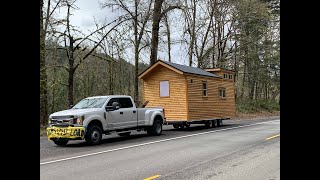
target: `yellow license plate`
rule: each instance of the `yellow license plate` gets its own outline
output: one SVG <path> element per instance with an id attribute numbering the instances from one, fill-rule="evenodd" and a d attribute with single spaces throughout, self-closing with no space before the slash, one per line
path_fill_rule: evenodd
<path id="1" fill-rule="evenodd" d="M 69 127 L 62 128 L 58 127 L 48 127 L 47 130 L 47 135 L 49 140 L 51 140 L 53 138 L 62 138 L 75 139 L 79 138 L 84 139 L 85 129 L 84 127 L 73 127 L 69 126 Z"/>

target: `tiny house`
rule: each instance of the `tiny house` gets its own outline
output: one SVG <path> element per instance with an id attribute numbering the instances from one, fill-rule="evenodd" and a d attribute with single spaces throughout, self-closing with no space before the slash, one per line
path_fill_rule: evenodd
<path id="1" fill-rule="evenodd" d="M 188 126 L 193 123 L 208 123 L 211 127 L 210 123 L 218 123 L 222 123 L 222 119 L 228 119 L 235 116 L 235 104 L 234 71 L 232 71 L 220 68 L 202 69 L 178 64 L 159 60 L 140 74 L 139 77 L 142 81 L 142 91 L 143 101 L 149 101 L 146 107 L 153 107 L 160 106 L 165 109 L 166 123 L 171 124 L 182 122 L 182 125 Z"/>

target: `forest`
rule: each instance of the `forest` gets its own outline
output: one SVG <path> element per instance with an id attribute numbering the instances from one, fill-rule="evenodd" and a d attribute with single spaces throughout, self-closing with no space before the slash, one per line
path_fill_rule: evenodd
<path id="1" fill-rule="evenodd" d="M 154 63 L 159 59 L 185 65 L 202 68 L 215 68 L 220 67 L 235 71 L 235 91 L 237 110 L 243 112 L 251 112 L 256 111 L 260 108 L 268 110 L 279 110 L 280 98 L 280 0 L 99 0 L 99 8 L 106 11 L 106 21 L 92 20 L 96 28 L 89 32 L 85 32 L 80 28 L 72 24 L 71 17 L 77 16 L 77 0 L 40 0 L 40 126 L 46 126 L 49 114 L 65 109 L 76 103 L 83 98 L 90 96 L 120 94 L 131 95 L 137 103 L 141 103 L 141 83 L 138 78 L 138 74 Z M 175 51 L 180 51 L 181 56 L 176 56 Z"/>

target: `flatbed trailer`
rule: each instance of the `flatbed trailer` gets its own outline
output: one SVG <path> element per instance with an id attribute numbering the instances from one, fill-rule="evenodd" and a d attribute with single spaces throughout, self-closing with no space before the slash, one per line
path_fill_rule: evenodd
<path id="1" fill-rule="evenodd" d="M 223 121 L 226 120 L 230 120 L 229 116 L 224 118 L 216 118 L 201 120 L 191 120 L 187 121 L 187 120 L 166 121 L 165 120 L 164 125 L 172 125 L 175 129 L 182 128 L 189 128 L 191 124 L 203 124 L 208 128 L 219 127 L 223 125 Z"/>

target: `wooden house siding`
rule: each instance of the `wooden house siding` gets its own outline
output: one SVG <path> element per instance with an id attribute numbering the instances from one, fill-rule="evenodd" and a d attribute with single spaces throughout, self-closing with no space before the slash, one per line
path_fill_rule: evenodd
<path id="1" fill-rule="evenodd" d="M 235 103 L 234 90 L 234 86 L 233 81 L 216 78 L 202 76 L 192 75 L 186 75 L 187 82 L 188 112 L 188 120 L 201 120 L 214 118 L 231 117 L 235 116 Z M 202 86 L 202 81 L 206 81 L 207 85 L 207 97 L 203 97 Z M 226 88 L 226 98 L 220 98 L 219 94 L 219 90 L 220 86 L 222 88 Z M 190 82 L 192 78 L 192 83 Z"/>
<path id="2" fill-rule="evenodd" d="M 152 75 L 148 75 L 143 78 L 143 101 L 149 101 L 146 107 L 155 107 L 160 106 L 164 107 L 165 111 L 166 121 L 175 120 L 187 120 L 187 103 L 186 80 L 185 76 L 174 71 L 166 67 L 159 65 L 157 68 L 152 70 Z M 169 80 L 169 97 L 160 97 L 160 81 L 164 81 Z"/>

